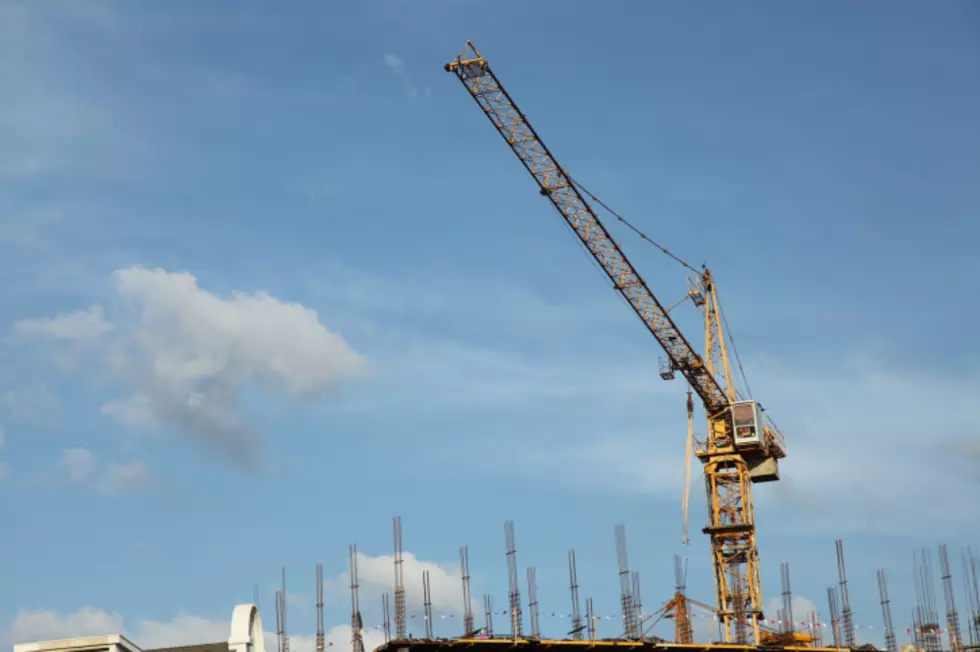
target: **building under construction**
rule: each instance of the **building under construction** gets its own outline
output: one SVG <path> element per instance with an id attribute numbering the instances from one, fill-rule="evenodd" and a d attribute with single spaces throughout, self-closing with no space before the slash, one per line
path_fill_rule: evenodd
<path id="1" fill-rule="evenodd" d="M 664 650 L 821 650 L 878 650 L 900 652 L 892 617 L 885 569 L 877 569 L 883 634 L 881 646 L 859 642 L 850 601 L 842 540 L 836 540 L 837 567 L 831 570 L 835 582 L 828 588 L 827 619 L 816 613 L 794 614 L 789 565 L 781 563 L 782 605 L 769 619 L 759 623 L 759 641 L 726 642 L 718 608 L 687 596 L 686 564 L 678 555 L 674 557 L 675 584 L 672 595 L 653 609 L 644 609 L 639 574 L 629 569 L 624 525 L 614 527 L 620 592 L 620 613 L 612 622 L 594 613 L 591 598 L 581 599 L 575 551 L 568 551 L 568 612 L 560 614 L 569 625 L 564 639 L 547 638 L 542 635 L 537 594 L 537 577 L 534 567 L 526 568 L 526 593 L 523 598 L 513 521 L 504 523 L 504 555 L 508 573 L 507 608 L 496 612 L 492 595 L 483 595 L 483 622 L 478 623 L 473 612 L 468 546 L 460 547 L 459 573 L 462 601 L 457 613 L 462 617 L 457 637 L 434 633 L 433 594 L 427 571 L 420 578 L 423 586 L 421 615 L 416 604 L 410 611 L 405 598 L 401 518 L 393 518 L 395 610 L 391 611 L 388 592 L 382 596 L 383 625 L 374 627 L 385 633 L 381 652 L 434 652 L 463 647 L 486 652 L 514 647 L 545 647 L 559 651 L 601 647 L 619 647 Z M 901 646 L 901 652 L 935 652 L 980 649 L 980 595 L 977 578 L 980 559 L 973 550 L 964 550 L 963 567 L 968 606 L 967 633 L 961 633 L 946 545 L 939 546 L 941 578 L 945 596 L 945 622 L 941 625 L 934 587 L 934 573 L 926 550 L 916 554 L 914 566 L 917 604 L 908 632 L 914 644 Z M 351 548 L 351 648 L 356 652 L 364 652 L 364 628 L 359 609 L 356 547 Z M 322 576 L 318 569 L 318 640 L 322 641 Z M 707 617 L 712 625 L 695 638 L 694 617 Z M 407 623 L 419 614 L 425 631 L 408 633 Z M 279 652 L 290 652 L 286 631 L 278 631 Z M 661 625 L 671 620 L 673 636 L 666 636 Z M 598 633 L 600 621 L 606 631 Z"/>
<path id="2" fill-rule="evenodd" d="M 393 579 L 394 609 L 387 593 L 381 599 L 383 624 L 367 627 L 362 619 L 357 546 L 351 545 L 349 558 L 350 640 L 327 640 L 324 628 L 323 566 L 316 566 L 316 619 L 315 652 L 349 644 L 351 652 L 367 652 L 364 634 L 370 630 L 383 631 L 384 643 L 373 648 L 379 652 L 449 652 L 450 648 L 464 648 L 479 652 L 494 652 L 519 648 L 546 648 L 559 652 L 582 652 L 587 649 L 611 647 L 665 652 L 698 650 L 831 652 L 854 649 L 871 651 L 904 652 L 965 651 L 980 649 L 980 558 L 974 550 L 963 550 L 962 563 L 966 603 L 964 632 L 955 606 L 953 577 L 946 546 L 939 546 L 939 572 L 944 594 L 945 620 L 941 624 L 930 553 L 917 551 L 913 566 L 917 602 L 908 631 L 914 642 L 901 648 L 897 645 L 884 569 L 877 571 L 884 647 L 858 643 L 848 593 L 842 542 L 836 541 L 838 568 L 828 570 L 835 580 L 828 590 L 828 620 L 822 619 L 818 613 L 794 614 L 788 564 L 781 564 L 782 604 L 773 618 L 761 623 L 759 643 L 726 643 L 710 629 L 696 636 L 692 618 L 707 614 L 717 626 L 717 609 L 687 596 L 686 567 L 680 557 L 674 556 L 675 584 L 672 595 L 652 611 L 644 608 L 638 573 L 629 570 L 624 527 L 615 527 L 621 613 L 616 617 L 596 615 L 590 598 L 581 599 L 575 552 L 568 551 L 568 603 L 567 622 L 570 628 L 562 640 L 542 636 L 534 567 L 526 569 L 526 612 L 522 596 L 513 521 L 505 522 L 505 555 L 509 580 L 507 609 L 495 612 L 493 596 L 483 595 L 484 615 L 479 624 L 473 612 L 468 547 L 460 547 L 459 574 L 462 602 L 452 615 L 460 615 L 457 637 L 435 632 L 434 598 L 428 570 L 410 580 L 423 583 L 422 604 L 407 605 L 400 517 L 393 518 L 394 547 Z M 308 637 L 290 637 L 287 615 L 285 568 L 280 589 L 275 592 L 275 640 L 266 637 L 259 612 L 257 586 L 253 603 L 234 606 L 228 640 L 208 641 L 166 649 L 144 649 L 121 633 L 16 644 L 13 652 L 298 652 L 296 640 Z M 657 636 L 652 633 L 663 621 L 672 621 L 673 636 Z M 423 632 L 406 625 L 420 615 Z M 495 629 L 494 615 L 506 617 L 497 621 L 499 631 Z"/>

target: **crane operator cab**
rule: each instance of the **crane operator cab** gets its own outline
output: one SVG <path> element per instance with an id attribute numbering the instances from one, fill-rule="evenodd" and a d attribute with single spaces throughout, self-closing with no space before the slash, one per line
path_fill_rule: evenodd
<path id="1" fill-rule="evenodd" d="M 764 425 L 764 415 L 761 407 L 756 401 L 749 400 L 732 403 L 732 414 L 734 430 L 734 439 L 736 448 L 746 448 L 761 447 L 763 443 L 762 432 Z"/>
<path id="2" fill-rule="evenodd" d="M 774 430 L 767 426 L 764 410 L 758 402 L 751 400 L 744 400 L 731 403 L 731 410 L 735 449 L 741 453 L 748 464 L 753 482 L 763 482 L 779 480 L 778 459 L 786 455 L 781 436 Z"/>

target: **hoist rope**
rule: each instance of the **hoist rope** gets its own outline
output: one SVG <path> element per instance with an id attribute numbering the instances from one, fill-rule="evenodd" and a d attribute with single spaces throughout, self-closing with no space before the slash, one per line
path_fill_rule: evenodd
<path id="1" fill-rule="evenodd" d="M 638 235 L 663 253 L 671 258 L 700 277 L 701 272 L 646 235 L 622 216 L 613 210 L 605 203 L 594 194 L 566 173 L 566 176 L 574 186 L 589 196 L 595 202 Z"/>
<path id="2" fill-rule="evenodd" d="M 701 279 L 703 273 L 649 237 L 576 180 L 566 173 L 565 175 L 574 186 L 586 194 L 597 204 L 625 225 L 641 238 L 684 267 L 693 272 Z M 752 399 L 752 393 L 737 348 L 733 334 L 726 317 L 719 298 L 719 310 L 723 325 L 730 341 L 740 375 L 745 386 L 748 397 Z M 668 313 L 686 300 L 686 297 L 667 310 Z"/>

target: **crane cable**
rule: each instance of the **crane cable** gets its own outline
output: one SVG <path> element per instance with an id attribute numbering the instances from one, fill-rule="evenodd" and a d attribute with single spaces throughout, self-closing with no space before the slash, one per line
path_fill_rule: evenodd
<path id="1" fill-rule="evenodd" d="M 719 311 L 724 327 L 727 332 L 741 377 L 746 388 L 749 399 L 753 399 L 753 395 L 746 376 L 737 348 L 732 331 L 727 321 L 717 289 L 715 289 L 715 295 L 717 299 L 719 307 Z"/>
<path id="2" fill-rule="evenodd" d="M 604 202 L 565 172 L 565 175 L 574 186 L 589 196 L 595 202 L 642 238 L 665 254 L 673 259 L 684 267 L 695 273 L 699 278 L 703 275 L 701 272 L 647 236 L 622 216 L 613 210 Z"/>
<path id="3" fill-rule="evenodd" d="M 649 237 L 613 209 L 572 177 L 566 171 L 565 175 L 574 186 L 586 194 L 595 202 L 647 242 L 686 268 L 695 273 L 701 279 L 702 273 L 689 264 Z M 719 310 L 724 327 L 728 334 L 736 360 L 739 371 L 749 397 L 751 400 L 752 394 L 737 348 L 732 331 L 728 323 L 719 298 Z M 683 299 L 666 311 L 668 312 L 682 303 Z M 717 297 L 717 289 L 715 292 Z"/>

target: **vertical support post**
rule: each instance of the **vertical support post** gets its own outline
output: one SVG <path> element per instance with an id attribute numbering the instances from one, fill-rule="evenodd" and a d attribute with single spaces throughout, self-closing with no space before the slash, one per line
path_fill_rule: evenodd
<path id="1" fill-rule="evenodd" d="M 352 652 L 365 652 L 363 641 L 363 624 L 361 614 L 359 607 L 359 589 L 357 555 L 357 548 L 356 544 L 351 544 L 349 552 L 350 583 L 351 597 L 351 646 Z"/>
<path id="2" fill-rule="evenodd" d="M 634 612 L 634 628 L 636 639 L 642 639 L 642 626 L 641 626 L 643 614 L 642 609 L 642 603 L 640 591 L 640 575 L 638 571 L 631 571 L 632 583 L 632 597 Z"/>
<path id="3" fill-rule="evenodd" d="M 577 571 L 574 550 L 570 550 L 568 554 L 569 562 L 569 577 L 572 607 L 572 628 L 571 633 L 573 640 L 583 640 L 583 626 L 579 601 L 579 587 L 577 579 Z"/>
<path id="4" fill-rule="evenodd" d="M 432 608 L 432 600 L 430 579 L 429 570 L 423 570 L 423 583 L 424 611 L 426 639 L 432 640 L 434 637 L 434 628 Z"/>
<path id="5" fill-rule="evenodd" d="M 493 603 L 492 596 L 485 594 L 484 597 L 484 602 L 485 632 L 488 637 L 492 639 L 494 637 L 493 624 Z"/>
<path id="6" fill-rule="evenodd" d="M 316 564 L 316 631 L 315 648 L 316 652 L 324 652 L 325 648 L 324 617 L 324 597 L 323 574 L 323 568 L 322 564 Z"/>
<path id="7" fill-rule="evenodd" d="M 855 646 L 855 635 L 851 607 L 849 601 L 842 543 L 842 539 L 836 539 L 836 545 L 839 577 L 841 610 L 841 616 L 843 628 L 844 641 L 847 647 L 853 649 Z"/>
<path id="8" fill-rule="evenodd" d="M 588 635 L 590 641 L 595 642 L 596 638 L 596 632 L 597 628 L 596 619 L 594 615 L 592 598 L 588 597 L 586 601 L 586 612 L 588 623 Z"/>
<path id="9" fill-rule="evenodd" d="M 792 596 L 788 563 L 782 562 L 780 566 L 783 605 L 782 610 L 782 617 L 783 623 L 781 624 L 780 631 L 791 634 L 794 630 L 794 626 L 792 604 Z"/>
<path id="10" fill-rule="evenodd" d="M 394 577 L 395 615 L 395 624 L 396 636 L 398 640 L 405 640 L 407 636 L 406 607 L 403 562 L 402 531 L 401 516 L 394 516 L 393 521 L 394 555 Z"/>
<path id="11" fill-rule="evenodd" d="M 285 569 L 281 568 L 281 576 L 282 586 L 280 595 L 282 620 L 281 621 L 282 629 L 281 640 L 281 652 L 290 652 L 287 624 L 287 597 Z"/>
<path id="12" fill-rule="evenodd" d="M 528 567 L 527 572 L 530 623 L 531 631 L 531 637 L 540 638 L 539 618 L 537 597 L 536 588 L 536 573 L 534 567 Z"/>
<path id="13" fill-rule="evenodd" d="M 464 608 L 463 612 L 464 618 L 464 636 L 469 636 L 475 629 L 470 590 L 470 576 L 468 560 L 468 547 L 464 545 L 460 550 L 460 562 Z"/>
<path id="14" fill-rule="evenodd" d="M 947 547 L 945 543 L 939 546 L 940 565 L 941 569 L 947 619 L 947 630 L 952 652 L 959 652 L 962 648 L 962 641 L 958 614 L 956 608 L 950 567 L 948 557 Z"/>
<path id="15" fill-rule="evenodd" d="M 890 601 L 888 596 L 886 574 L 884 569 L 877 569 L 877 576 L 880 601 L 882 612 L 885 640 L 886 652 L 898 652 L 897 641 L 892 621 L 890 606 Z"/>
<path id="16" fill-rule="evenodd" d="M 628 639 L 636 639 L 635 609 L 634 611 L 630 572 L 629 569 L 624 525 L 615 525 L 615 534 L 619 574 L 621 589 L 621 605 L 623 624 L 623 636 Z"/>
<path id="17" fill-rule="evenodd" d="M 389 599 L 389 595 L 386 591 L 382 596 L 383 631 L 385 643 L 390 642 L 391 638 L 391 619 Z"/>
<path id="18" fill-rule="evenodd" d="M 518 570 L 516 556 L 516 547 L 513 521 L 505 521 L 505 537 L 507 552 L 506 551 L 509 579 L 509 596 L 512 639 L 516 641 L 523 636 L 523 621 L 519 585 Z"/>
<path id="19" fill-rule="evenodd" d="M 829 610 L 831 619 L 831 624 L 834 643 L 834 647 L 840 649 L 842 646 L 842 641 L 840 629 L 840 617 L 836 590 L 833 586 L 827 588 Z"/>

